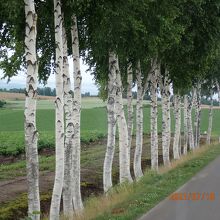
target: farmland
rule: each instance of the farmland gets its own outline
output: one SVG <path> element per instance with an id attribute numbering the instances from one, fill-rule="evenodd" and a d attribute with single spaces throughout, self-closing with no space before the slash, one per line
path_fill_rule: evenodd
<path id="1" fill-rule="evenodd" d="M 0 110 L 0 155 L 17 155 L 24 152 L 24 131 L 23 122 L 24 100 L 17 100 L 11 99 L 7 100 L 7 104 L 5 108 Z M 81 135 L 81 141 L 85 143 L 93 142 L 97 140 L 106 136 L 107 132 L 107 114 L 104 102 L 100 99 L 95 97 L 89 98 L 83 98 L 82 100 Z M 46 148 L 54 148 L 54 137 L 55 121 L 54 123 L 55 114 L 53 100 L 49 99 L 50 100 L 38 100 L 37 121 L 37 125 L 39 133 L 39 141 L 38 145 L 39 149 Z M 149 134 L 150 130 L 150 110 L 149 106 L 145 102 L 144 111 L 144 133 Z M 214 109 L 213 128 L 213 136 L 218 136 L 220 133 L 220 129 L 218 126 L 218 122 L 220 119 L 220 112 L 218 109 Z M 204 108 L 202 111 L 202 119 L 201 130 L 203 134 L 206 130 L 207 132 L 208 124 L 208 109 Z M 158 124 L 158 129 L 161 133 L 161 127 L 162 122 L 161 117 L 161 109 L 159 109 Z M 172 130 L 174 130 L 174 119 L 172 115 Z"/>

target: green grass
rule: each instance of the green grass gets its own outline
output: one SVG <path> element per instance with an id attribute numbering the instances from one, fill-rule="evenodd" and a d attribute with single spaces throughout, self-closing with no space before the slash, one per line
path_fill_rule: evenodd
<path id="1" fill-rule="evenodd" d="M 110 193 L 108 197 L 101 196 L 101 197 L 89 199 L 85 204 L 85 213 L 83 217 L 78 219 L 88 219 L 104 220 L 108 219 L 115 220 L 132 220 L 137 219 L 164 199 L 181 186 L 196 174 L 200 170 L 210 162 L 220 155 L 220 144 L 202 148 L 194 153 L 189 153 L 182 161 L 174 162 L 172 169 L 163 169 L 159 174 L 152 172 L 147 172 L 143 178 L 138 182 L 131 185 L 124 185 L 117 187 Z"/>
<path id="2" fill-rule="evenodd" d="M 98 107 L 103 107 L 107 104 L 100 99 L 101 98 L 95 97 L 83 97 L 82 100 L 82 108 L 84 109 L 88 109 Z M 25 101 L 23 100 L 5 100 L 7 101 L 6 108 L 11 109 L 23 110 L 25 105 Z M 51 100 L 38 100 L 37 103 L 37 109 L 53 109 L 55 108 L 54 103 L 53 96 Z"/>
<path id="3" fill-rule="evenodd" d="M 24 152 L 24 129 L 23 122 L 24 118 L 23 114 L 23 110 L 6 109 L 0 110 L 0 155 L 16 155 Z M 81 140 L 86 143 L 90 142 L 95 141 L 107 135 L 107 115 L 106 108 L 102 107 L 96 108 L 90 108 L 82 109 L 81 118 Z M 37 109 L 37 127 L 40 133 L 39 140 L 39 149 L 46 147 L 54 147 L 55 111 L 52 109 Z M 212 135 L 217 137 L 220 133 L 220 128 L 218 125 L 218 121 L 220 121 L 220 110 L 214 110 L 213 126 L 213 130 Z M 149 106 L 144 106 L 144 133 L 150 133 L 150 110 Z M 202 109 L 201 132 L 207 131 L 208 125 L 208 109 Z M 158 131 L 161 132 L 162 122 L 161 118 L 162 116 L 161 110 L 159 107 L 158 122 Z M 174 130 L 174 119 L 172 113 L 171 122 L 173 132 Z"/>

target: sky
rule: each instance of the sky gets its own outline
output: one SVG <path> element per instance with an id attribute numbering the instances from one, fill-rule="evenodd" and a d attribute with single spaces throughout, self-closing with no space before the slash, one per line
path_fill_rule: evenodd
<path id="1" fill-rule="evenodd" d="M 89 92 L 90 92 L 91 95 L 96 95 L 98 94 L 98 90 L 92 75 L 91 75 L 89 71 L 87 73 L 88 66 L 84 65 L 81 59 L 81 63 L 82 83 L 82 93 Z M 1 79 L 3 75 L 3 72 L 0 68 L 0 88 L 8 88 L 6 89 L 15 88 L 25 88 L 25 83 L 26 77 L 25 73 L 22 72 L 18 75 L 11 78 L 11 80 L 7 85 L 7 79 L 3 80 L 4 79 Z M 49 78 L 46 86 L 48 86 L 52 88 L 55 88 L 55 76 L 53 73 Z M 69 67 L 71 76 L 72 77 L 73 68 L 73 64 L 71 59 L 69 57 Z M 73 79 L 71 77 L 72 83 L 73 81 Z M 42 85 L 38 86 L 40 87 L 44 86 Z"/>

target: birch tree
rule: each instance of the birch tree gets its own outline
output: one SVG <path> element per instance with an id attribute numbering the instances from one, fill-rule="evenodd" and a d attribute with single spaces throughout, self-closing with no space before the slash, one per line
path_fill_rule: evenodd
<path id="1" fill-rule="evenodd" d="M 150 69 L 147 75 L 147 77 L 143 77 L 141 68 L 140 61 L 138 62 L 136 70 L 137 88 L 137 93 L 136 114 L 136 146 L 134 156 L 134 172 L 136 179 L 139 179 L 143 174 L 141 164 L 142 153 L 143 143 L 143 100 L 147 90 L 149 89 L 150 81 L 152 77 L 155 73 L 157 67 L 156 60 L 157 59 L 152 59 L 150 66 Z M 157 156 L 155 152 L 151 154 L 153 155 L 153 160 L 158 160 L 158 154 Z M 155 161 L 152 162 L 155 164 Z"/>
<path id="2" fill-rule="evenodd" d="M 185 156 L 187 154 L 188 146 L 188 139 L 189 141 L 188 137 L 188 133 L 187 118 L 187 112 L 188 100 L 187 95 L 184 95 L 184 110 L 183 108 L 184 114 L 184 147 L 183 152 Z"/>
<path id="3" fill-rule="evenodd" d="M 103 173 L 103 180 L 104 192 L 107 192 L 112 186 L 112 167 L 114 155 L 115 147 L 115 142 L 116 122 L 116 114 L 115 110 L 116 94 L 116 67 L 115 69 L 116 58 L 114 53 L 110 52 L 109 57 L 109 64 L 108 85 L 108 98 L 107 102 L 108 128 L 107 141 L 107 145 L 104 162 Z"/>
<path id="4" fill-rule="evenodd" d="M 80 183 L 80 153 L 81 149 L 80 134 L 80 128 L 81 106 L 81 87 L 82 79 L 80 67 L 79 43 L 78 33 L 77 20 L 77 19 L 75 15 L 73 15 L 72 18 L 72 28 L 71 28 L 72 46 L 73 64 L 74 70 L 73 68 L 74 87 L 74 91 L 73 112 L 73 127 L 74 131 L 73 144 L 74 146 L 72 158 L 73 174 L 73 181 L 72 179 L 73 185 L 73 201 L 74 209 L 77 213 L 81 211 L 83 209 L 83 205 L 81 196 Z"/>
<path id="5" fill-rule="evenodd" d="M 137 93 L 136 112 L 136 145 L 134 157 L 134 172 L 136 179 L 139 179 L 143 174 L 141 167 L 142 148 L 143 146 L 143 93 L 142 76 L 141 71 L 140 60 L 137 65 L 136 75 L 137 81 Z"/>
<path id="6" fill-rule="evenodd" d="M 155 62 L 156 68 L 151 72 L 150 79 L 150 86 L 149 91 L 150 89 L 151 105 L 151 122 L 150 120 L 151 128 L 151 168 L 154 170 L 158 170 L 158 127 L 158 123 L 157 116 L 158 118 L 157 99 L 158 80 L 158 75 L 160 72 L 160 68 L 158 64 L 156 62 L 157 62 L 155 59 Z"/>
<path id="7" fill-rule="evenodd" d="M 65 216 L 69 216 L 73 213 L 72 188 L 72 180 L 73 178 L 72 165 L 73 143 L 74 132 L 73 125 L 73 100 L 71 87 L 71 83 L 69 69 L 68 54 L 67 41 L 66 30 L 64 25 L 64 23 L 62 27 L 63 41 L 63 74 L 64 96 L 64 100 L 65 122 L 65 139 L 64 160 L 64 173 L 63 194 L 63 208 L 64 214 Z"/>
<path id="8" fill-rule="evenodd" d="M 170 163 L 169 153 L 170 143 L 170 134 L 171 136 L 170 129 L 170 88 L 170 84 L 168 76 L 168 73 L 165 69 L 165 75 L 160 75 L 160 87 L 162 103 L 162 143 L 163 159 L 164 165 L 169 165 Z"/>
<path id="9" fill-rule="evenodd" d="M 36 53 L 37 22 L 37 15 L 35 11 L 35 6 L 33 0 L 24 0 L 25 8 L 26 25 L 25 30 L 25 58 L 27 69 L 26 85 L 26 89 L 25 110 L 24 114 L 25 118 L 24 126 L 25 130 L 25 139 L 26 159 L 28 194 L 28 215 L 31 219 L 38 220 L 40 219 L 40 206 L 39 183 L 39 170 L 38 151 L 37 147 L 38 137 L 38 133 L 36 125 L 36 111 L 37 91 L 38 69 L 38 63 Z"/>
<path id="10" fill-rule="evenodd" d="M 131 62 L 128 66 L 127 71 L 127 108 L 128 114 L 127 118 L 128 132 L 128 138 L 129 156 L 130 159 L 130 152 L 132 140 L 133 128 L 133 106 L 132 102 L 133 98 L 132 96 L 133 78 L 133 74 Z"/>
<path id="11" fill-rule="evenodd" d="M 182 146 L 179 146 L 180 142 L 181 135 L 180 130 L 181 132 L 181 99 L 179 94 L 177 94 L 173 96 L 174 102 L 174 108 L 175 124 L 174 140 L 173 143 L 173 153 L 174 159 L 179 159 L 180 157 L 180 153 L 179 155 L 180 150 L 178 149 Z"/>
<path id="12" fill-rule="evenodd" d="M 120 183 L 122 183 L 126 181 L 131 182 L 132 182 L 132 178 L 130 172 L 130 161 L 129 156 L 128 135 L 128 129 L 123 106 L 122 89 L 121 73 L 120 73 L 118 57 L 114 54 L 116 60 L 115 64 L 116 72 L 116 115 L 118 128 L 119 134 L 119 175 Z"/>
<path id="13" fill-rule="evenodd" d="M 188 102 L 187 111 L 187 126 L 188 136 L 189 146 L 190 150 L 194 150 L 194 136 L 193 131 L 192 116 L 192 109 L 194 101 L 193 93 L 192 95 L 188 95 L 187 98 L 188 99 L 187 104 Z"/>
<path id="14" fill-rule="evenodd" d="M 212 131 L 213 117 L 213 94 L 214 96 L 213 91 L 213 90 L 211 87 L 210 92 L 210 103 L 209 110 L 208 125 L 208 129 L 206 143 L 210 145 L 211 143 L 211 135 Z"/>
<path id="15" fill-rule="evenodd" d="M 198 148 L 200 144 L 200 132 L 201 116 L 201 83 L 199 82 L 198 81 L 196 91 L 195 108 L 195 147 Z"/>
<path id="16" fill-rule="evenodd" d="M 56 163 L 55 172 L 55 178 L 50 210 L 50 219 L 57 220 L 59 219 L 59 216 L 61 197 L 63 187 L 64 169 L 64 99 L 63 94 L 64 96 L 63 83 L 63 44 L 62 25 L 61 0 L 54 0 L 54 20 L 55 30 L 56 52 L 56 56 L 55 61 L 56 65 L 55 72 L 56 88 L 55 111 L 56 109 L 55 116 L 55 127 L 56 137 L 55 144 L 56 154 L 55 159 Z"/>

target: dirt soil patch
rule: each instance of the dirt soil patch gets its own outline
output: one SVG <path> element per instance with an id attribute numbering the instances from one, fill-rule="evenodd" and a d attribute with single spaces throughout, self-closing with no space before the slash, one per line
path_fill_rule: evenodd
<path id="1" fill-rule="evenodd" d="M 16 93 L 4 92 L 0 92 L 0 100 L 24 100 L 25 98 L 25 94 L 21 93 Z M 54 100 L 54 97 L 50 96 L 38 96 L 38 100 Z"/>

